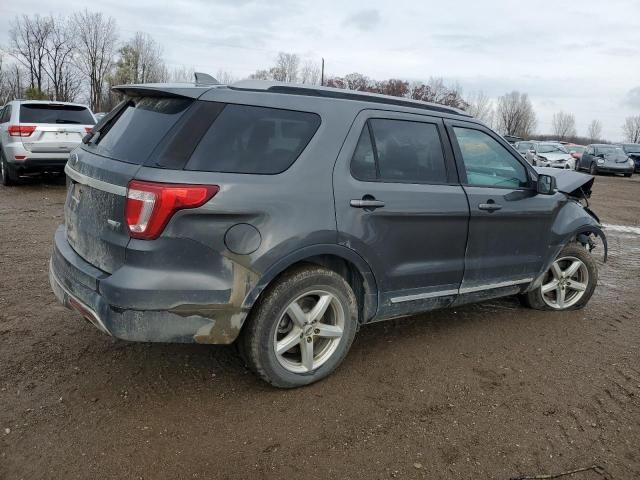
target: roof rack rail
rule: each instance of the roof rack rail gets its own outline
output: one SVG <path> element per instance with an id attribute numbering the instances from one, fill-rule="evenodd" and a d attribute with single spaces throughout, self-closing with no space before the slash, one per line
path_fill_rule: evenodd
<path id="1" fill-rule="evenodd" d="M 453 107 L 427 102 L 366 92 L 347 90 L 329 87 L 319 86 L 314 86 L 255 80 L 245 80 L 234 83 L 230 88 L 244 90 L 263 91 L 296 95 L 341 99 L 376 103 L 414 108 L 466 116 L 470 116 L 468 113 Z"/>

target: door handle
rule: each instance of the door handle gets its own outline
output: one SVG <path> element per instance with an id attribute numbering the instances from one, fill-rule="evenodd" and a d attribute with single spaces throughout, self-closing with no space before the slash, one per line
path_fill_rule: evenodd
<path id="1" fill-rule="evenodd" d="M 350 202 L 350 206 L 357 208 L 372 209 L 381 208 L 385 206 L 385 202 L 379 200 L 373 199 L 368 199 L 362 198 L 364 199 L 352 199 Z"/>
<path id="2" fill-rule="evenodd" d="M 502 206 L 498 204 L 492 203 L 482 203 L 478 205 L 479 210 L 487 211 L 491 212 L 496 211 L 502 209 Z"/>

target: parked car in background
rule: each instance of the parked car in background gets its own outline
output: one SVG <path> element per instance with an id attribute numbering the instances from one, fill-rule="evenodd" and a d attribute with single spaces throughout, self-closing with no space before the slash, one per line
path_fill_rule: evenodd
<path id="1" fill-rule="evenodd" d="M 623 150 L 628 157 L 634 161 L 635 170 L 636 172 L 640 171 L 640 144 L 622 144 L 621 146 Z"/>
<path id="2" fill-rule="evenodd" d="M 575 144 L 570 143 L 565 145 L 564 146 L 564 147 L 573 157 L 576 161 L 575 164 L 577 169 L 578 162 L 582 156 L 582 155 L 586 149 L 586 146 Z"/>
<path id="3" fill-rule="evenodd" d="M 522 141 L 515 143 L 514 146 L 519 153 L 526 159 L 528 160 L 527 155 L 533 148 L 534 142 L 530 141 Z"/>
<path id="4" fill-rule="evenodd" d="M 544 167 L 560 168 L 565 169 L 575 169 L 576 162 L 574 158 L 563 145 L 553 142 L 541 142 L 537 143 L 534 143 L 528 157 L 533 165 Z"/>
<path id="5" fill-rule="evenodd" d="M 443 105 L 321 87 L 246 80 L 232 85 L 125 85 L 114 89 L 126 99 L 87 136 L 67 164 L 68 189 L 64 224 L 56 231 L 50 269 L 51 287 L 61 303 L 81 314 L 103 332 L 126 340 L 228 344 L 236 340 L 249 367 L 272 385 L 289 388 L 309 384 L 329 375 L 343 361 L 361 324 L 510 295 L 520 295 L 524 303 L 535 309 L 561 311 L 584 307 L 597 284 L 597 265 L 590 253 L 592 234 L 605 238 L 595 214 L 579 203 L 593 185 L 593 177 L 575 172 L 532 168 L 502 137 L 463 112 Z"/>
<path id="6" fill-rule="evenodd" d="M 80 144 L 83 137 L 97 123 L 88 106 L 73 103 L 59 102 L 18 100 L 10 102 L 0 110 L 0 168 L 3 185 L 12 185 L 17 183 L 21 175 L 39 174 L 43 172 L 62 172 L 68 159 L 70 152 Z"/>
<path id="7" fill-rule="evenodd" d="M 635 162 L 627 156 L 622 147 L 617 145 L 603 144 L 593 144 L 588 145 L 579 162 L 577 169 L 589 171 L 593 175 L 600 173 L 607 173 L 622 174 L 626 177 L 631 177 L 635 169 Z"/>

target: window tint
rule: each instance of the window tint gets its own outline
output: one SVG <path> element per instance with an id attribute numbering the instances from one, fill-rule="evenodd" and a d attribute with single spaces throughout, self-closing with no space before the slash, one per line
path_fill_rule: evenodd
<path id="1" fill-rule="evenodd" d="M 98 152 L 115 159 L 131 163 L 140 164 L 144 163 L 158 144 L 181 117 L 194 100 L 184 98 L 142 97 L 137 97 L 128 100 L 115 117 L 99 128 L 99 135 L 94 146 Z M 90 148 L 94 144 L 89 144 Z"/>
<path id="2" fill-rule="evenodd" d="M 352 159 L 351 166 L 351 172 L 354 178 L 365 181 L 375 181 L 377 178 L 375 157 L 368 124 L 365 124 Z"/>
<path id="3" fill-rule="evenodd" d="M 429 183 L 443 183 L 447 182 L 445 163 L 440 139 L 437 126 L 433 124 L 398 120 L 373 119 L 369 121 L 370 133 L 366 125 L 362 133 L 352 161 L 352 175 L 362 180 L 377 180 L 389 182 Z M 369 133 L 373 135 L 374 144 L 372 149 Z M 374 158 L 377 164 L 371 165 Z"/>
<path id="4" fill-rule="evenodd" d="M 461 151 L 469 185 L 484 186 L 492 186 L 510 188 L 528 187 L 528 177 L 525 167 L 497 141 L 482 131 L 458 127 L 453 127 Z"/>
<path id="5" fill-rule="evenodd" d="M 221 112 L 198 144 L 185 168 L 189 170 L 235 173 L 275 174 L 280 173 L 289 168 L 302 152 L 320 126 L 320 117 L 312 113 L 251 106 L 228 104 Z"/>
<path id="6" fill-rule="evenodd" d="M 94 125 L 95 121 L 89 110 L 85 107 L 72 105 L 50 104 L 22 104 L 20 107 L 20 123 L 41 123 L 64 124 Z"/>

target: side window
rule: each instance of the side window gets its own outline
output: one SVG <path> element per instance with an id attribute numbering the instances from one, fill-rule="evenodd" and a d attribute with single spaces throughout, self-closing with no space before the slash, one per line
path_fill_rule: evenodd
<path id="1" fill-rule="evenodd" d="M 0 115 L 0 123 L 5 123 L 10 121 L 11 113 L 11 107 L 12 106 L 8 105 L 4 107 L 4 109 Z"/>
<path id="2" fill-rule="evenodd" d="M 590 146 L 587 151 L 587 154 L 590 155 L 594 155 L 595 153 L 595 148 L 591 146 Z"/>
<path id="3" fill-rule="evenodd" d="M 185 168 L 189 170 L 216 172 L 261 174 L 278 174 L 289 168 L 300 155 L 320 126 L 321 119 L 317 114 L 305 112 L 254 106 L 228 104 L 216 118 L 195 149 Z"/>
<path id="4" fill-rule="evenodd" d="M 366 181 L 398 182 L 440 184 L 447 182 L 445 162 L 439 133 L 436 124 L 399 120 L 373 119 L 363 128 L 351 165 L 351 171 L 355 178 Z"/>
<path id="5" fill-rule="evenodd" d="M 376 169 L 376 162 L 368 124 L 365 124 L 363 129 L 351 162 L 351 172 L 355 179 L 365 181 L 375 181 L 378 177 Z"/>
<path id="6" fill-rule="evenodd" d="M 473 129 L 458 127 L 453 127 L 460 149 L 467 176 L 468 185 L 510 188 L 516 188 L 527 187 L 529 183 L 528 175 L 525 167 L 498 142 L 486 133 Z"/>

